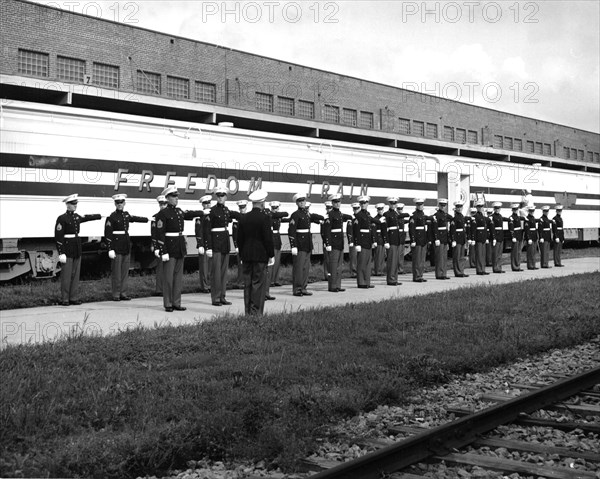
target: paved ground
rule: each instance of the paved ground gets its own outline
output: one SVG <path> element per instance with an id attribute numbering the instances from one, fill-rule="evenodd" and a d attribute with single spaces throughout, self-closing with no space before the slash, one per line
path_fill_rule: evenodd
<path id="1" fill-rule="evenodd" d="M 229 306 L 215 307 L 211 305 L 210 294 L 183 294 L 182 305 L 187 307 L 187 311 L 168 313 L 162 308 L 162 298 L 156 297 L 137 299 L 127 302 L 109 302 L 88 303 L 78 306 L 54 306 L 0 311 L 1 348 L 11 344 L 36 343 L 54 339 L 68 333 L 72 330 L 83 331 L 87 334 L 113 334 L 133 326 L 155 327 L 170 324 L 175 325 L 196 323 L 227 314 L 238 315 L 243 313 L 243 290 L 231 290 L 226 298 L 234 304 Z M 435 280 L 433 273 L 426 274 L 427 283 L 413 283 L 411 274 L 400 275 L 402 285 L 394 287 L 385 285 L 385 277 L 373 277 L 374 289 L 357 289 L 355 279 L 344 280 L 342 285 L 347 291 L 338 293 L 328 293 L 325 281 L 308 285 L 313 296 L 293 297 L 290 285 L 271 289 L 271 294 L 276 297 L 276 301 L 266 301 L 265 313 L 286 311 L 293 312 L 301 309 L 374 301 L 395 297 L 405 297 L 483 284 L 497 284 L 541 278 L 565 276 L 578 273 L 600 271 L 600 258 L 580 258 L 565 261 L 565 267 L 524 271 L 519 273 L 508 271 L 504 274 L 491 274 L 487 276 L 477 276 L 471 268 L 467 270 L 469 278 L 455 278 L 445 281 Z"/>

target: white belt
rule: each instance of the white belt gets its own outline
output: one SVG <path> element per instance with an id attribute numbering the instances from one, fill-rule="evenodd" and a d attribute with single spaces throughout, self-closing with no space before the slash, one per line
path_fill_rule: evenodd
<path id="1" fill-rule="evenodd" d="M 398 226 L 393 226 L 386 228 L 389 230 L 387 231 L 396 230 L 398 229 Z"/>
<path id="2" fill-rule="evenodd" d="M 504 228 L 502 227 L 495 227 L 496 230 L 501 230 Z"/>
<path id="3" fill-rule="evenodd" d="M 273 233 L 279 233 L 279 230 L 273 230 Z"/>
<path id="4" fill-rule="evenodd" d="M 167 231 L 166 236 L 174 237 L 177 236 L 181 236 L 181 233 L 179 232 L 168 232 Z"/>
<path id="5" fill-rule="evenodd" d="M 558 230 L 563 230 L 563 227 L 557 227 Z"/>
<path id="6" fill-rule="evenodd" d="M 64 238 L 76 238 L 77 236 L 77 234 L 66 234 L 65 233 Z"/>
<path id="7" fill-rule="evenodd" d="M 121 235 L 126 234 L 126 231 L 113 231 L 113 234 L 119 234 Z"/>
<path id="8" fill-rule="evenodd" d="M 297 228 L 296 233 L 309 233 L 310 231 L 310 229 L 298 229 Z"/>
<path id="9" fill-rule="evenodd" d="M 552 229 L 550 228 L 545 228 L 542 230 L 546 231 L 550 231 Z"/>
<path id="10" fill-rule="evenodd" d="M 212 227 L 211 232 L 222 232 L 227 231 L 227 228 L 223 227 L 218 227 L 220 228 L 213 228 Z"/>
<path id="11" fill-rule="evenodd" d="M 448 228 L 444 227 L 438 227 L 438 230 L 445 230 Z"/>
<path id="12" fill-rule="evenodd" d="M 415 229 L 419 230 L 423 230 L 426 228 L 423 226 L 416 226 Z"/>
<path id="13" fill-rule="evenodd" d="M 463 232 L 463 229 L 456 229 L 455 232 Z"/>
<path id="14" fill-rule="evenodd" d="M 369 233 L 372 231 L 369 229 L 360 229 L 359 231 L 362 233 Z"/>
<path id="15" fill-rule="evenodd" d="M 520 227 L 516 227 L 512 229 L 514 229 L 514 231 L 521 230 L 521 228 Z"/>
<path id="16" fill-rule="evenodd" d="M 477 230 L 483 230 L 486 228 L 484 227 L 477 227 Z"/>
<path id="17" fill-rule="evenodd" d="M 332 228 L 331 233 L 341 233 L 342 231 L 342 229 L 333 229 Z"/>

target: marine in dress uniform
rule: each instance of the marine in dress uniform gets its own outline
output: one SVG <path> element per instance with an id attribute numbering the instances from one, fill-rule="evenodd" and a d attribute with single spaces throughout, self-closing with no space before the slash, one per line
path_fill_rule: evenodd
<path id="1" fill-rule="evenodd" d="M 426 282 L 427 280 L 423 278 L 428 239 L 427 232 L 427 217 L 423 211 L 424 205 L 424 198 L 417 198 L 414 200 L 416 208 L 409 221 L 409 234 L 412 251 L 412 270 L 414 282 Z"/>
<path id="2" fill-rule="evenodd" d="M 432 224 L 435 260 L 435 273 L 436 279 L 443 280 L 450 279 L 447 274 L 447 265 L 449 238 L 449 224 L 453 217 L 446 212 L 448 201 L 447 199 L 438 199 L 438 211 L 432 216 Z"/>
<path id="3" fill-rule="evenodd" d="M 551 242 L 552 244 L 552 221 L 549 217 L 550 206 L 542 206 L 542 215 L 538 222 L 538 230 L 540 254 L 540 263 L 542 268 L 550 268 L 549 261 Z"/>
<path id="4" fill-rule="evenodd" d="M 404 244 L 400 242 L 399 224 L 400 218 L 396 207 L 398 201 L 397 197 L 388 197 L 387 199 L 389 206 L 388 210 L 383 215 L 387 222 L 381 227 L 386 228 L 387 236 L 387 240 L 383 247 L 387 249 L 386 270 L 386 283 L 390 286 L 396 286 L 402 284 L 398 282 L 398 273 L 401 266 L 400 257 L 400 248 L 402 248 L 402 257 L 404 250 Z"/>
<path id="5" fill-rule="evenodd" d="M 217 199 L 217 204 L 212 207 L 209 214 L 210 222 L 210 235 L 208 235 L 207 250 L 207 257 L 212 258 L 211 279 L 211 293 L 212 305 L 217 306 L 228 305 L 232 304 L 226 298 L 227 273 L 228 269 L 230 249 L 230 239 L 228 227 L 234 218 L 239 221 L 241 215 L 237 212 L 231 212 L 225 204 L 228 192 L 225 187 L 218 187 L 215 191 Z"/>
<path id="6" fill-rule="evenodd" d="M 503 222 L 510 220 L 502 216 L 501 212 L 502 202 L 494 202 L 493 207 L 494 211 L 491 217 L 493 226 L 490 229 L 490 235 L 492 247 L 492 255 L 493 273 L 505 273 L 502 269 L 502 256 L 504 245 L 504 235 Z"/>
<path id="7" fill-rule="evenodd" d="M 490 274 L 485 271 L 486 265 L 486 246 L 489 242 L 488 234 L 489 230 L 489 221 L 488 217 L 484 215 L 483 211 L 484 201 L 479 199 L 476 203 L 476 212 L 471 223 L 471 240 L 475 242 L 476 271 L 477 275 L 486 275 Z"/>
<path id="8" fill-rule="evenodd" d="M 527 245 L 527 266 L 528 270 L 534 270 L 538 269 L 536 266 L 536 253 L 538 246 L 537 220 L 534 216 L 535 208 L 534 204 L 527 207 L 528 213 L 524 223 L 524 240 Z"/>
<path id="9" fill-rule="evenodd" d="M 466 219 L 462 213 L 462 209 L 464 204 L 461 200 L 454 203 L 454 216 L 450 222 L 450 238 L 452 249 L 452 254 L 453 268 L 455 277 L 469 277 L 464 271 L 465 263 L 465 250 L 468 241 Z"/>
<path id="10" fill-rule="evenodd" d="M 288 212 L 279 211 L 280 205 L 280 201 L 272 201 L 270 204 L 270 210 L 264 210 L 271 216 L 274 248 L 274 262 L 273 266 L 268 267 L 269 271 L 270 281 L 266 296 L 267 299 L 274 299 L 269 292 L 269 286 L 282 286 L 279 282 L 279 273 L 281 261 L 281 252 L 282 244 L 280 231 L 281 223 L 285 221 L 289 214 Z"/>
<path id="11" fill-rule="evenodd" d="M 384 213 L 385 203 L 377 203 L 376 208 L 377 213 L 374 218 L 377 222 L 375 225 L 375 241 L 378 245 L 374 248 L 373 263 L 373 276 L 383 276 L 386 263 L 386 254 L 382 231 L 382 228 L 386 228 L 386 221 L 382 222 L 381 219 L 384 218 Z"/>
<path id="12" fill-rule="evenodd" d="M 556 205 L 555 210 L 556 214 L 552 220 L 553 239 L 554 243 L 553 255 L 554 265 L 557 267 L 563 267 L 562 260 L 562 249 L 564 241 L 564 226 L 562 217 L 563 205 Z"/>
<path id="13" fill-rule="evenodd" d="M 511 205 L 512 213 L 508 221 L 508 227 L 510 232 L 512 245 L 511 252 L 511 270 L 514 272 L 519 272 L 524 271 L 520 268 L 521 258 L 521 253 L 523 246 L 523 219 L 519 212 L 519 204 L 515 203 Z"/>
<path id="14" fill-rule="evenodd" d="M 210 214 L 212 195 L 203 195 L 200 199 L 204 213 L 203 216 L 196 218 L 195 225 L 195 232 L 197 243 L 199 270 L 199 292 L 205 294 L 210 293 L 210 271 L 212 264 L 212 260 L 206 254 L 207 247 L 210 234 Z"/>
<path id="15" fill-rule="evenodd" d="M 113 301 L 130 300 L 131 298 L 126 295 L 127 283 L 129 273 L 131 250 L 130 238 L 128 231 L 130 222 L 147 223 L 149 218 L 130 215 L 124 208 L 127 194 L 116 194 L 111 197 L 114 201 L 116 209 L 106 220 L 104 234 L 107 245 L 109 250 L 108 255 L 111 260 L 111 281 L 112 297 Z"/>
<path id="16" fill-rule="evenodd" d="M 493 208 L 487 208 L 486 211 L 487 217 L 488 237 L 488 241 L 485 247 L 485 251 L 486 267 L 493 267 L 493 259 L 492 232 L 494 227 L 492 217 L 493 212 Z"/>
<path id="17" fill-rule="evenodd" d="M 237 262 L 238 266 L 237 271 L 238 271 L 237 278 L 237 282 L 239 285 L 243 285 L 242 274 L 242 270 L 239 252 L 239 248 L 237 242 L 238 219 L 235 216 L 232 220 L 232 238 L 237 258 Z M 239 210 L 239 215 L 242 215 L 246 213 L 247 206 L 248 202 L 247 200 L 240 200 L 236 202 Z"/>
<path id="18" fill-rule="evenodd" d="M 361 209 L 355 215 L 353 223 L 353 235 L 355 242 L 355 248 L 357 252 L 357 284 L 358 288 L 373 288 L 374 286 L 370 284 L 370 280 L 372 267 L 372 249 L 377 246 L 374 226 L 380 222 L 386 222 L 382 216 L 381 220 L 377 220 L 371 216 L 367 210 L 369 204 L 370 196 L 364 195 L 358 198 Z"/>
<path id="19" fill-rule="evenodd" d="M 156 219 L 156 213 L 151 220 L 151 239 L 152 249 L 157 259 L 156 270 L 155 291 L 153 292 L 153 296 L 163 296 L 163 287 L 162 283 L 163 279 L 163 263 L 160 256 L 160 249 L 157 242 Z M 159 211 L 167 207 L 167 199 L 162 195 L 160 195 L 156 198 L 159 205 Z"/>
<path id="20" fill-rule="evenodd" d="M 474 231 L 471 235 L 471 229 L 476 227 L 473 219 L 477 211 L 476 207 L 472 207 L 470 210 L 470 215 L 467 219 L 468 237 L 468 246 L 469 268 L 476 268 L 476 262 L 475 241 L 471 239 L 474 235 Z"/>
<path id="21" fill-rule="evenodd" d="M 269 281 L 267 266 L 274 264 L 274 249 L 271 216 L 264 211 L 264 203 L 267 196 L 266 191 L 256 190 L 248 197 L 252 204 L 252 210 L 240 217 L 238 224 L 238 233 L 237 240 L 243 273 L 245 313 L 249 315 L 263 314 L 266 291 Z"/>
<path id="22" fill-rule="evenodd" d="M 329 256 L 329 265 L 328 292 L 342 292 L 346 290 L 341 287 L 341 273 L 343 264 L 344 246 L 344 237 L 343 226 L 344 222 L 353 220 L 351 215 L 344 214 L 340 211 L 341 199 L 341 194 L 334 194 L 329 197 L 329 201 L 331 201 L 332 207 L 327 216 L 323 224 L 325 233 L 324 242 L 324 247 Z"/>
<path id="23" fill-rule="evenodd" d="M 329 281 L 331 276 L 330 267 L 330 250 L 327 249 L 325 244 L 326 228 L 326 220 L 329 214 L 332 209 L 332 202 L 328 200 L 324 203 L 326 210 L 325 219 L 321 225 L 320 229 L 320 233 L 322 241 L 323 247 L 323 267 L 324 281 Z"/>
<path id="24" fill-rule="evenodd" d="M 346 223 L 346 232 L 349 248 L 349 266 L 351 278 L 356 278 L 357 274 L 357 254 L 355 246 L 354 236 L 353 229 L 353 219 Z M 351 206 L 353 210 L 353 217 L 360 211 L 360 204 L 357 202 L 353 202 Z"/>
<path id="25" fill-rule="evenodd" d="M 399 238 L 398 265 L 398 274 L 405 274 L 404 267 L 405 246 L 406 240 L 406 226 L 405 222 L 407 218 L 410 218 L 410 214 L 403 212 L 404 204 L 402 203 L 396 203 L 396 211 L 398 215 L 398 234 Z"/>
<path id="26" fill-rule="evenodd" d="M 310 214 L 306 205 L 306 195 L 302 193 L 296 193 L 293 198 L 297 205 L 298 209 L 291 214 L 289 224 L 288 233 L 293 261 L 292 282 L 293 296 L 312 295 L 307 289 L 310 264 L 310 258 L 312 250 L 312 237 L 310 229 L 311 222 L 320 223 L 319 219 L 321 215 L 314 215 Z"/>
<path id="27" fill-rule="evenodd" d="M 163 304 L 166 311 L 171 312 L 175 310 L 182 311 L 187 308 L 181 306 L 181 300 L 184 258 L 187 252 L 186 240 L 183 234 L 185 220 L 190 220 L 203 215 L 203 211 L 183 211 L 177 207 L 179 194 L 177 188 L 172 185 L 163 190 L 162 194 L 166 197 L 168 204 L 166 208 L 158 212 L 156 216 L 157 243 L 163 264 Z"/>
<path id="28" fill-rule="evenodd" d="M 61 271 L 61 305 L 66 306 L 70 304 L 77 305 L 81 304 L 78 298 L 78 293 L 82 251 L 81 240 L 79 236 L 80 226 L 81 223 L 101 219 L 101 214 L 96 214 L 86 215 L 82 216 L 76 213 L 78 198 L 78 194 L 73 194 L 63 199 L 63 201 L 66 205 L 66 212 L 57 218 L 55 228 L 55 240 L 60 262 L 62 264 Z"/>

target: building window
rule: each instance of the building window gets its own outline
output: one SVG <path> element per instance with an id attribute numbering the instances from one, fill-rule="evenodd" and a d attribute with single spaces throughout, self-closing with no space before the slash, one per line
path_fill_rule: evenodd
<path id="1" fill-rule="evenodd" d="M 409 135 L 410 133 L 410 121 L 409 119 L 399 118 L 399 131 L 400 133 Z"/>
<path id="2" fill-rule="evenodd" d="M 570 158 L 574 160 L 578 159 L 577 158 L 577 149 L 573 148 L 571 148 Z"/>
<path id="3" fill-rule="evenodd" d="M 141 70 L 137 70 L 137 86 L 136 90 L 141 93 L 157 95 L 161 95 L 161 74 L 153 73 Z"/>
<path id="4" fill-rule="evenodd" d="M 543 154 L 543 144 L 540 142 L 536 142 L 535 145 L 535 153 L 541 155 Z"/>
<path id="5" fill-rule="evenodd" d="M 443 136 L 444 140 L 454 142 L 455 140 L 455 131 L 453 127 L 445 126 L 444 127 L 443 132 Z"/>
<path id="6" fill-rule="evenodd" d="M 551 145 L 549 144 L 543 144 L 543 154 L 547 156 L 551 156 Z"/>
<path id="7" fill-rule="evenodd" d="M 515 138 L 514 141 L 514 149 L 517 151 L 522 151 L 523 147 L 522 143 L 522 139 L 519 139 Z"/>
<path id="8" fill-rule="evenodd" d="M 189 99 L 189 81 L 188 79 L 170 76 L 167 76 L 167 90 L 166 92 L 168 97 L 179 99 Z"/>
<path id="9" fill-rule="evenodd" d="M 256 109 L 263 111 L 273 112 L 273 95 L 259 92 L 256 92 Z"/>
<path id="10" fill-rule="evenodd" d="M 416 136 L 424 136 L 424 122 L 420 121 L 413 121 L 413 135 Z"/>
<path id="11" fill-rule="evenodd" d="M 426 136 L 430 138 L 437 138 L 438 136 L 438 124 L 428 123 L 427 124 Z"/>
<path id="12" fill-rule="evenodd" d="M 569 159 L 570 157 L 570 151 L 568 147 L 564 147 L 563 150 L 564 157 L 565 159 Z"/>
<path id="13" fill-rule="evenodd" d="M 85 61 L 67 57 L 57 56 L 57 75 L 58 79 L 68 81 L 70 82 L 83 83 L 85 72 Z"/>
<path id="14" fill-rule="evenodd" d="M 494 135 L 493 146 L 495 148 L 503 149 L 503 137 L 499 135 Z"/>
<path id="15" fill-rule="evenodd" d="M 597 163 L 599 163 L 600 161 L 599 153 L 595 152 L 594 153 L 594 161 Z"/>
<path id="16" fill-rule="evenodd" d="M 465 129 L 457 128 L 456 131 L 455 141 L 462 144 L 466 143 L 466 131 Z"/>
<path id="17" fill-rule="evenodd" d="M 362 111 L 360 113 L 360 127 L 366 129 L 373 129 L 374 127 L 374 117 L 372 112 Z"/>
<path id="18" fill-rule="evenodd" d="M 324 107 L 323 117 L 324 121 L 326 121 L 335 123 L 339 123 L 340 119 L 340 114 L 339 107 L 331 105 L 325 104 Z"/>
<path id="19" fill-rule="evenodd" d="M 293 98 L 283 97 L 278 97 L 277 106 L 277 110 L 279 114 L 293 116 L 295 115 L 295 102 Z"/>
<path id="20" fill-rule="evenodd" d="M 119 87 L 119 67 L 100 63 L 93 62 L 93 73 L 92 83 L 97 86 L 118 89 Z"/>
<path id="21" fill-rule="evenodd" d="M 532 141 L 527 140 L 526 143 L 526 152 L 529 153 L 534 153 L 534 142 Z"/>
<path id="22" fill-rule="evenodd" d="M 468 130 L 467 135 L 467 143 L 472 144 L 478 144 L 478 132 L 473 130 Z"/>
<path id="23" fill-rule="evenodd" d="M 298 116 L 305 118 L 314 119 L 314 102 L 302 100 L 298 100 Z"/>
<path id="24" fill-rule="evenodd" d="M 19 49 L 18 56 L 18 72 L 23 74 L 41 77 L 48 77 L 49 67 L 49 56 L 48 54 Z"/>
<path id="25" fill-rule="evenodd" d="M 512 150 L 513 148 L 513 138 L 509 137 L 504 137 L 503 144 L 503 148 L 507 150 Z"/>
<path id="26" fill-rule="evenodd" d="M 357 126 L 357 112 L 356 110 L 348 109 L 344 108 L 342 112 L 343 117 L 342 117 L 344 126 L 345 125 L 352 126 Z"/>
<path id="27" fill-rule="evenodd" d="M 216 84 L 197 81 L 196 82 L 195 100 L 200 102 L 211 103 L 216 103 Z"/>
<path id="28" fill-rule="evenodd" d="M 580 161 L 584 161 L 584 151 L 582 150 L 578 150 L 578 158 Z"/>

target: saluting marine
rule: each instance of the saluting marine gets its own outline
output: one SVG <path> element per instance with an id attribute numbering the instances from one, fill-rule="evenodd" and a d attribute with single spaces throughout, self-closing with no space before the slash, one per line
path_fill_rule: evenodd
<path id="1" fill-rule="evenodd" d="M 524 240 L 527 244 L 527 268 L 531 270 L 539 269 L 536 266 L 536 252 L 538 244 L 537 220 L 534 216 L 535 206 L 531 204 L 527 207 L 528 213 L 524 223 Z"/>
<path id="2" fill-rule="evenodd" d="M 160 256 L 160 249 L 158 244 L 158 240 L 156 228 L 156 214 L 152 216 L 151 223 L 151 240 L 152 250 L 157 259 L 155 289 L 153 296 L 163 296 L 163 287 L 162 283 L 163 279 L 163 263 Z M 159 205 L 159 211 L 167 207 L 167 201 L 164 195 L 160 195 L 156 198 Z"/>
<path id="3" fill-rule="evenodd" d="M 488 236 L 489 224 L 489 219 L 483 213 L 484 200 L 478 200 L 476 203 L 476 212 L 471 223 L 471 240 L 475 242 L 476 271 L 477 275 L 486 275 L 490 274 L 485 271 L 486 265 L 486 247 L 489 242 Z"/>
<path id="4" fill-rule="evenodd" d="M 237 216 L 232 218 L 232 234 L 231 234 L 237 258 L 238 271 L 237 276 L 237 282 L 239 286 L 243 286 L 242 271 L 241 261 L 239 251 L 237 240 L 238 229 L 239 223 Z M 246 213 L 248 201 L 244 199 L 236 202 L 239 210 L 239 217 Z"/>
<path id="5" fill-rule="evenodd" d="M 524 271 L 520 268 L 521 258 L 521 253 L 523 246 L 523 218 L 519 212 L 519 204 L 515 203 L 511 205 L 512 213 L 509 219 L 508 226 L 511 236 L 512 247 L 511 252 L 511 271 L 518 272 Z"/>
<path id="6" fill-rule="evenodd" d="M 351 206 L 353 210 L 353 219 L 348 221 L 346 224 L 346 232 L 349 248 L 349 267 L 351 278 L 357 278 L 357 254 L 355 246 L 354 234 L 353 229 L 353 221 L 355 216 L 360 210 L 360 204 L 357 202 L 353 202 Z"/>
<path id="7" fill-rule="evenodd" d="M 375 225 L 380 222 L 385 222 L 385 218 L 381 217 L 381 219 L 377 220 L 371 216 L 367 210 L 370 199 L 366 194 L 358 198 L 361 209 L 355 214 L 355 218 L 353 222 L 353 235 L 355 242 L 355 247 L 357 254 L 357 284 L 358 288 L 375 288 L 370 283 L 371 272 L 372 268 L 372 249 L 377 247 Z"/>
<path id="8" fill-rule="evenodd" d="M 324 222 L 324 246 L 329 256 L 329 266 L 328 291 L 333 292 L 342 292 L 346 290 L 341 287 L 341 270 L 343 265 L 344 243 L 343 225 L 345 221 L 352 221 L 352 216 L 344 214 L 340 211 L 341 199 L 341 194 L 334 194 L 329 197 L 329 201 L 331 201 L 332 207 L 327 217 Z"/>
<path id="9" fill-rule="evenodd" d="M 433 216 L 431 225 L 433 232 L 434 249 L 435 259 L 435 273 L 436 279 L 443 280 L 451 279 L 447 275 L 447 261 L 448 253 L 449 233 L 448 229 L 452 216 L 446 212 L 448 201 L 447 199 L 438 199 L 438 210 Z"/>
<path id="10" fill-rule="evenodd" d="M 502 202 L 494 202 L 493 205 L 494 211 L 491 217 L 492 221 L 490 228 L 490 235 L 492 247 L 492 257 L 493 273 L 505 273 L 502 269 L 502 254 L 504 246 L 504 236 L 503 221 L 509 221 L 509 219 L 502 216 L 501 212 Z"/>
<path id="11" fill-rule="evenodd" d="M 124 208 L 127 194 L 117 194 L 112 196 L 116 209 L 106 220 L 104 235 L 109 250 L 108 254 L 111 261 L 111 280 L 112 297 L 113 301 L 129 300 L 132 299 L 125 294 L 129 272 L 131 247 L 129 233 L 129 223 L 139 222 L 140 223 L 147 223 L 149 218 L 130 215 Z"/>
<path id="12" fill-rule="evenodd" d="M 102 219 L 100 214 L 92 214 L 82 216 L 76 213 L 78 202 L 78 194 L 72 194 L 62 200 L 66 205 L 67 212 L 57 217 L 55 228 L 55 240 L 59 256 L 59 261 L 62 265 L 61 270 L 61 305 L 66 306 L 71 304 L 76 305 L 82 304 L 78 297 L 78 293 L 82 251 L 81 240 L 79 236 L 80 228 L 80 224 L 85 222 Z"/>
<path id="13" fill-rule="evenodd" d="M 454 203 L 454 216 L 450 222 L 450 238 L 452 249 L 453 268 L 455 277 L 469 277 L 464 271 L 465 255 L 465 249 L 468 241 L 467 237 L 466 218 L 462 213 L 463 203 L 461 200 Z"/>
<path id="14" fill-rule="evenodd" d="M 474 217 L 477 211 L 476 207 L 471 207 L 469 212 L 470 214 L 467 218 L 466 216 L 467 224 L 468 249 L 469 265 L 470 268 L 476 268 L 476 256 L 475 241 L 471 239 L 475 234 L 472 230 L 472 228 L 476 228 Z"/>
<path id="15" fill-rule="evenodd" d="M 549 256 L 552 239 L 552 220 L 548 217 L 550 206 L 542 206 L 542 215 L 538 221 L 538 225 L 540 256 L 540 264 L 542 268 L 550 268 L 549 263 Z"/>
<path id="16" fill-rule="evenodd" d="M 426 282 L 427 280 L 423 278 L 427 247 L 428 238 L 427 233 L 427 217 L 423 211 L 424 205 L 424 198 L 416 198 L 414 201 L 416 208 L 409 221 L 409 234 L 412 251 L 412 270 L 414 282 Z"/>
<path id="17" fill-rule="evenodd" d="M 203 216 L 196 218 L 195 225 L 195 232 L 197 243 L 199 270 L 199 293 L 210 293 L 210 272 L 212 264 L 212 260 L 206 254 L 207 247 L 210 234 L 210 214 L 212 195 L 204 195 L 199 200 L 202 206 L 204 212 Z"/>
<path id="18" fill-rule="evenodd" d="M 403 256 L 404 244 L 400 242 L 399 223 L 401 219 L 397 209 L 397 197 L 388 197 L 387 200 L 389 205 L 389 209 L 383 215 L 386 221 L 386 225 L 381 226 L 387 230 L 387 242 L 383 245 L 387 250 L 387 258 L 386 262 L 387 270 L 386 284 L 390 286 L 395 286 L 399 285 L 398 280 L 398 273 L 401 266 L 400 253 L 400 248 L 402 248 L 402 258 Z"/>
<path id="19" fill-rule="evenodd" d="M 404 267 L 405 246 L 406 240 L 405 219 L 410 217 L 410 214 L 403 212 L 404 204 L 402 203 L 396 203 L 396 211 L 398 215 L 399 248 L 398 257 L 398 274 L 405 274 Z"/>
<path id="20" fill-rule="evenodd" d="M 324 280 L 329 282 L 331 274 L 330 267 L 330 249 L 328 250 L 325 243 L 326 241 L 326 230 L 328 226 L 326 224 L 327 218 L 332 210 L 332 202 L 328 200 L 324 203 L 326 210 L 324 220 L 321 224 L 320 231 L 323 247 L 323 274 Z"/>
<path id="21" fill-rule="evenodd" d="M 493 241 L 492 234 L 494 227 L 492 218 L 493 212 L 493 208 L 486 208 L 487 219 L 488 237 L 488 241 L 486 242 L 485 251 L 486 266 L 493 267 L 493 252 L 492 239 Z"/>
<path id="22" fill-rule="evenodd" d="M 274 248 L 274 264 L 269 267 L 269 285 L 267 288 L 266 299 L 275 299 L 270 296 L 269 287 L 272 286 L 282 286 L 279 282 L 279 273 L 281 261 L 281 253 L 282 243 L 280 231 L 281 223 L 286 221 L 289 213 L 279 211 L 280 205 L 280 201 L 271 201 L 269 205 L 271 209 L 265 209 L 265 212 L 271 216 Z"/>
<path id="23" fill-rule="evenodd" d="M 562 248 L 564 241 L 564 225 L 562 217 L 563 206 L 559 204 L 555 208 L 556 214 L 552 220 L 552 224 L 554 244 L 553 257 L 555 267 L 563 267 L 562 262 Z"/>
<path id="24" fill-rule="evenodd" d="M 385 268 L 386 262 L 385 242 L 383 238 L 383 234 L 382 229 L 386 229 L 386 221 L 381 221 L 384 216 L 384 210 L 385 206 L 384 203 L 378 203 L 376 206 L 377 213 L 374 218 L 377 222 L 375 224 L 375 241 L 378 245 L 374 248 L 373 263 L 373 272 L 374 276 L 382 276 Z"/>

